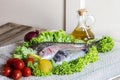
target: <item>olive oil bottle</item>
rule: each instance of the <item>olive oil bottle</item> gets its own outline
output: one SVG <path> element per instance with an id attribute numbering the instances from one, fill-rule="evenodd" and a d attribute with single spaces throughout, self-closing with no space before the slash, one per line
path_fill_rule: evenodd
<path id="1" fill-rule="evenodd" d="M 87 15 L 85 14 L 87 13 L 86 9 L 81 9 L 78 11 L 79 17 L 78 24 L 75 28 L 71 34 L 71 35 L 73 38 L 74 39 L 78 39 L 86 41 L 93 39 L 94 39 L 94 35 L 92 31 L 91 32 L 91 28 L 87 25 L 86 24 Z"/>

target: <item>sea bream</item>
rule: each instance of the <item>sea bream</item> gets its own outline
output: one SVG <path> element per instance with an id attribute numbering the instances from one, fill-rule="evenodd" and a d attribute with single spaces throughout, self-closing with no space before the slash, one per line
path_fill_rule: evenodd
<path id="1" fill-rule="evenodd" d="M 38 56 L 39 54 L 42 59 L 46 59 L 50 60 L 53 59 L 57 62 L 63 58 L 61 57 L 63 57 L 74 56 L 75 57 L 78 56 L 78 57 L 82 54 L 83 57 L 83 51 L 85 55 L 86 47 L 84 43 L 75 44 L 73 43 L 58 43 L 48 42 L 44 42 L 39 44 L 38 44 L 31 47 L 32 48 L 38 52 Z M 62 56 L 58 59 L 57 60 L 58 55 L 61 55 Z M 80 54 L 77 53 L 78 51 L 79 53 Z M 64 52 L 60 52 L 62 51 L 63 51 Z M 65 52 L 64 53 L 64 54 L 62 53 Z M 62 54 L 64 55 L 62 55 L 60 54 Z M 71 55 L 72 53 L 73 55 Z M 75 55 L 77 56 L 75 56 L 74 55 Z"/>
<path id="2" fill-rule="evenodd" d="M 81 50 L 70 50 L 62 49 L 64 50 L 59 50 L 55 55 L 53 58 L 53 59 L 55 62 L 55 63 L 59 65 L 60 63 L 61 65 L 63 61 L 69 62 L 78 58 L 79 57 L 84 57 L 86 52 L 87 51 Z"/>

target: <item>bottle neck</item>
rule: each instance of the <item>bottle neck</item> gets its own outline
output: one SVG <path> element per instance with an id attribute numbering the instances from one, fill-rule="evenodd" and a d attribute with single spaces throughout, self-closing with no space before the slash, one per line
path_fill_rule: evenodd
<path id="1" fill-rule="evenodd" d="M 86 16 L 84 15 L 80 16 L 79 15 L 78 22 L 78 26 L 83 27 L 81 28 L 86 28 Z"/>

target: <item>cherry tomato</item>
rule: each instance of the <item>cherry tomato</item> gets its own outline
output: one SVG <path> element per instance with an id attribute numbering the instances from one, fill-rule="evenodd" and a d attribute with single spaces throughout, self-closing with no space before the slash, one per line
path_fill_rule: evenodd
<path id="1" fill-rule="evenodd" d="M 28 67 L 24 67 L 22 71 L 23 76 L 27 77 L 31 75 L 31 69 Z"/>
<path id="2" fill-rule="evenodd" d="M 7 60 L 7 64 L 9 67 L 13 67 L 13 63 L 18 60 L 21 60 L 17 58 L 11 58 Z"/>
<path id="3" fill-rule="evenodd" d="M 21 60 L 18 58 L 13 58 L 12 61 L 13 64 L 15 61 Z"/>
<path id="4" fill-rule="evenodd" d="M 13 59 L 11 58 L 7 60 L 7 65 L 12 67 L 12 63 Z"/>
<path id="5" fill-rule="evenodd" d="M 2 74 L 5 76 L 10 76 L 12 72 L 12 69 L 9 67 L 4 67 L 2 71 Z"/>
<path id="6" fill-rule="evenodd" d="M 22 60 L 18 60 L 14 62 L 13 65 L 15 69 L 22 70 L 23 69 L 25 65 L 23 61 Z"/>
<path id="7" fill-rule="evenodd" d="M 20 77 L 21 79 L 22 74 L 20 70 L 14 70 L 12 76 L 13 79 L 18 80 Z"/>
<path id="8" fill-rule="evenodd" d="M 10 67 L 10 65 L 6 64 L 4 64 L 3 67 Z"/>
<path id="9" fill-rule="evenodd" d="M 26 62 L 27 65 L 30 61 L 31 62 L 34 64 L 34 59 L 32 58 L 27 58 L 25 62 Z"/>

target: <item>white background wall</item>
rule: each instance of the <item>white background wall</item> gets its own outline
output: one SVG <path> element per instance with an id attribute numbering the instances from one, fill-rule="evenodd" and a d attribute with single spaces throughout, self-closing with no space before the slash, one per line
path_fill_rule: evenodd
<path id="1" fill-rule="evenodd" d="M 0 0 L 0 25 L 1 25 L 7 22 L 15 22 L 17 23 L 29 25 L 43 28 L 52 29 L 62 29 L 63 27 L 63 0 Z M 92 29 L 95 34 L 108 34 L 114 37 L 115 38 L 120 40 L 120 8 L 120 0 L 86 0 L 86 7 L 90 13 L 94 15 L 96 19 L 95 25 Z M 67 32 L 71 32 L 77 24 L 77 16 L 76 12 L 79 8 L 79 0 L 67 0 L 67 22 L 66 24 L 67 28 Z"/>
<path id="2" fill-rule="evenodd" d="M 3 24 L 7 22 L 15 22 L 17 23 L 29 25 L 39 27 L 50 29 L 58 29 L 63 27 L 63 0 L 0 0 L 0 24 Z"/>

